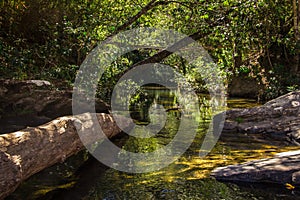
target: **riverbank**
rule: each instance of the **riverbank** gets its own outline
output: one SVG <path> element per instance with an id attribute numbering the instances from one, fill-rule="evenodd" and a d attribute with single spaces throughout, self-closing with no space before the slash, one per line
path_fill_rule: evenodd
<path id="1" fill-rule="evenodd" d="M 261 142 L 270 143 L 280 143 L 284 146 L 293 145 L 300 145 L 300 91 L 295 91 L 272 100 L 261 106 L 247 109 L 236 109 L 227 111 L 226 121 L 224 127 L 224 132 L 229 132 L 233 134 L 240 133 L 247 135 L 250 138 L 259 138 Z M 212 171 L 211 175 L 218 180 L 224 181 L 243 182 L 261 182 L 283 184 L 287 184 L 300 185 L 300 151 L 290 151 L 288 152 L 278 154 L 271 158 L 256 160 L 248 162 L 242 164 L 230 165 L 217 168 Z"/>

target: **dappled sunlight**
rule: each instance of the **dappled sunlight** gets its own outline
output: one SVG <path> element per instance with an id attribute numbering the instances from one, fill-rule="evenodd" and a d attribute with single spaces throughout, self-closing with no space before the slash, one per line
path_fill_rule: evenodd
<path id="1" fill-rule="evenodd" d="M 247 196 L 240 189 L 234 186 L 228 186 L 218 182 L 210 177 L 211 171 L 216 168 L 274 156 L 277 153 L 299 149 L 299 147 L 284 147 L 277 142 L 269 140 L 269 141 L 258 135 L 254 137 L 240 133 L 223 133 L 214 148 L 204 157 L 199 156 L 202 144 L 211 120 L 211 111 L 208 106 L 209 97 L 205 96 L 205 99 L 200 99 L 204 105 L 200 106 L 201 116 L 195 119 L 200 123 L 194 140 L 186 152 L 174 162 L 160 170 L 147 173 L 126 173 L 111 169 L 105 170 L 101 176 L 91 174 L 88 176 L 95 176 L 92 184 L 85 185 L 91 190 L 85 199 L 104 199 L 113 196 L 117 199 L 140 199 L 141 196 L 149 196 L 149 199 L 159 199 L 163 198 L 172 199 L 187 199 L 187 196 L 197 199 L 204 196 L 209 200 L 213 194 L 218 198 L 223 195 L 225 199 L 230 196 Z M 130 136 L 119 140 L 122 144 L 122 149 L 118 155 L 120 159 L 130 167 L 152 169 L 153 165 L 158 166 L 163 164 L 163 161 L 156 157 L 147 159 L 147 153 L 155 151 L 170 143 L 176 135 L 180 123 L 181 109 L 177 104 L 177 100 L 173 93 L 169 94 L 169 91 L 165 90 L 152 88 L 149 93 L 140 93 L 139 98 L 132 100 L 137 104 L 131 105 L 134 121 L 140 125 L 147 125 L 151 119 L 148 114 L 148 107 L 153 100 L 158 104 L 165 105 L 166 112 L 166 123 L 162 130 L 153 137 L 147 138 L 138 138 Z M 64 185 L 58 184 L 55 186 L 39 185 L 34 195 L 39 196 L 57 189 L 72 187 L 74 180 L 70 180 L 69 184 Z M 242 100 L 235 99 L 229 101 L 233 107 L 237 107 L 241 104 L 251 107 L 258 104 L 252 101 Z M 133 160 L 126 152 L 145 153 L 145 160 Z M 137 134 L 149 134 L 141 129 Z M 75 180 L 75 185 L 81 182 Z M 144 104 L 146 98 L 148 103 Z M 192 114 L 186 114 L 190 117 Z M 189 128 L 188 125 L 183 128 Z M 188 142 L 183 140 L 183 143 Z"/>
<path id="2" fill-rule="evenodd" d="M 211 179 L 210 185 L 204 186 L 210 190 L 218 190 L 223 187 L 209 177 L 212 170 L 218 167 L 241 163 L 253 160 L 272 157 L 277 153 L 298 149 L 300 147 L 285 147 L 265 142 L 262 138 L 256 137 L 249 137 L 248 135 L 237 133 L 227 133 L 221 136 L 220 140 L 211 152 L 206 157 L 199 157 L 200 148 L 207 130 L 211 118 L 209 109 L 202 105 L 200 122 L 202 126 L 199 126 L 197 135 L 190 147 L 178 160 L 166 167 L 157 171 L 141 174 L 129 174 L 112 170 L 108 170 L 104 177 L 100 180 L 99 185 L 96 190 L 97 195 L 104 196 L 106 192 L 112 190 L 104 186 L 109 182 L 113 182 L 120 189 L 114 190 L 116 195 L 121 195 L 118 191 L 128 191 L 130 195 L 138 191 L 144 193 L 150 192 L 154 195 L 156 191 L 173 190 L 178 192 L 182 186 L 196 181 L 200 184 Z M 159 145 L 154 148 L 154 150 L 158 148 L 162 145 L 165 145 L 172 140 L 173 135 L 176 131 L 178 120 L 176 120 L 177 110 L 168 112 L 166 127 L 155 137 Z M 239 99 L 234 99 L 229 101 L 229 105 L 233 107 L 239 107 L 239 103 L 243 107 L 252 107 L 258 105 L 255 101 Z M 164 90 L 160 90 L 161 94 L 165 95 Z M 147 140 L 142 143 L 147 147 Z M 169 106 L 169 102 L 159 102 L 164 103 Z M 208 103 L 204 101 L 204 106 Z M 208 101 L 210 98 L 204 98 Z M 205 189 L 201 188 L 199 192 Z M 160 97 L 156 94 L 156 98 Z M 150 141 L 148 145 L 152 145 Z"/>
<path id="3" fill-rule="evenodd" d="M 300 56 L 299 52 L 300 30 L 300 0 L 248 0 L 242 1 L 226 0 L 222 1 L 186 0 L 137 0 L 133 1 L 89 0 L 2 0 L 0 4 L 0 135 L 0 170 L 0 199 L 14 200 L 21 199 L 55 199 L 112 200 L 131 199 L 156 200 L 160 199 L 189 200 L 225 200 L 298 199 L 300 192 L 300 171 L 287 170 L 285 164 L 299 167 L 300 157 L 293 157 L 290 151 L 300 149 L 291 145 L 300 145 Z M 248 180 L 246 186 L 254 191 L 249 191 L 239 184 L 221 183 L 213 170 L 247 162 L 252 163 L 268 160 L 275 157 L 271 162 L 282 165 L 277 170 L 285 169 L 293 174 L 284 177 L 285 184 L 272 176 L 283 176 L 267 162 L 270 172 L 267 177 L 258 165 L 245 167 L 246 173 L 234 180 Z M 249 169 L 253 169 L 252 177 L 263 177 L 262 182 L 280 183 L 286 193 L 271 185 L 272 190 L 267 191 L 266 184 L 254 188 L 249 185 L 250 176 Z M 277 159 L 279 152 L 290 152 Z M 79 151 L 85 155 L 76 156 Z"/>
<path id="4" fill-rule="evenodd" d="M 53 191 L 59 188 L 60 189 L 68 189 L 73 187 L 76 183 L 75 181 L 61 185 L 55 186 L 51 186 L 45 187 L 42 189 L 38 190 L 32 194 L 31 198 L 34 199 L 32 198 L 36 198 L 40 196 L 44 195 L 49 192 Z"/>
<path id="5" fill-rule="evenodd" d="M 247 99 L 233 98 L 229 98 L 227 102 L 228 107 L 231 108 L 245 108 L 259 106 L 262 104 L 256 101 L 258 100 L 254 99 Z"/>

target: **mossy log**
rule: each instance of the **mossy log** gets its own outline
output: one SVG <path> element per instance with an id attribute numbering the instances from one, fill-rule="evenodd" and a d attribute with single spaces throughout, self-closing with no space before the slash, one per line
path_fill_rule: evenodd
<path id="1" fill-rule="evenodd" d="M 75 154 L 84 148 L 83 144 L 89 144 L 105 137 L 103 134 L 110 138 L 121 132 L 121 131 L 110 114 L 96 114 L 96 119 L 99 123 L 104 133 L 100 134 L 95 131 L 93 124 L 95 121 L 91 120 L 91 114 L 86 113 L 81 115 L 61 117 L 54 120 L 46 124 L 36 127 L 30 127 L 16 132 L 0 135 L 0 199 L 3 199 L 15 190 L 21 182 L 36 173 L 58 162 L 62 162 L 71 155 Z M 75 127 L 79 128 L 89 134 L 87 134 L 80 138 Z M 129 126 L 129 120 L 124 118 L 123 123 L 124 121 L 123 127 Z"/>

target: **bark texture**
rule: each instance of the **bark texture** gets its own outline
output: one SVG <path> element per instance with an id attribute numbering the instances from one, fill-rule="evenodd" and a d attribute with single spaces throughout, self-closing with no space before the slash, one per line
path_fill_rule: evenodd
<path id="1" fill-rule="evenodd" d="M 62 162 L 67 158 L 83 149 L 83 144 L 89 144 L 105 137 L 104 134 L 109 138 L 114 136 L 121 132 L 121 131 L 110 114 L 92 114 L 86 113 L 81 115 L 62 117 L 54 120 L 46 124 L 34 128 L 30 127 L 16 132 L 0 135 L 0 199 L 3 199 L 16 189 L 21 182 L 36 173 L 58 162 Z M 97 132 L 94 125 L 99 122 L 100 123 L 103 134 Z M 122 121 L 123 127 L 127 127 L 130 125 L 130 121 L 124 118 Z M 77 133 L 77 129 L 80 129 L 84 135 L 80 137 Z"/>

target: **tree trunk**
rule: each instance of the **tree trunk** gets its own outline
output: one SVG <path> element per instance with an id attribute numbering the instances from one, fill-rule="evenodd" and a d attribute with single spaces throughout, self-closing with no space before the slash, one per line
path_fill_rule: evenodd
<path id="1" fill-rule="evenodd" d="M 299 66 L 300 54 L 298 50 L 298 47 L 300 38 L 300 34 L 299 30 L 300 26 L 300 21 L 299 17 L 300 13 L 297 12 L 300 12 L 300 3 L 296 1 L 298 0 L 293 0 L 293 18 L 294 26 L 294 35 L 296 43 L 296 49 L 297 47 L 296 53 L 294 57 L 294 64 L 293 62 L 291 72 L 293 73 L 297 73 L 299 70 Z"/>
<path id="2" fill-rule="evenodd" d="M 88 144 L 99 140 L 105 136 L 94 131 L 91 121 L 91 114 L 84 114 L 58 118 L 46 124 L 36 127 L 37 128 L 30 127 L 16 132 L 0 135 L 0 199 L 3 199 L 16 189 L 20 183 L 32 175 L 56 163 L 63 161 L 70 156 L 78 152 L 84 148 L 83 143 Z M 97 119 L 105 135 L 110 138 L 121 132 L 111 115 L 102 113 L 97 115 Z M 88 134 L 81 138 L 80 139 L 75 128 L 81 127 Z M 123 123 L 123 127 L 130 126 L 129 120 L 124 118 Z"/>

